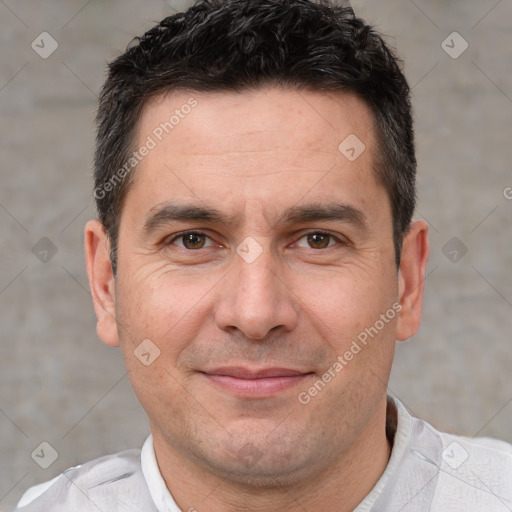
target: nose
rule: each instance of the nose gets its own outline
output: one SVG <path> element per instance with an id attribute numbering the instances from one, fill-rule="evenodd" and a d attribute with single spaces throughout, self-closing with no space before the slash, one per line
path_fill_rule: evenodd
<path id="1" fill-rule="evenodd" d="M 298 309 L 292 292 L 283 273 L 279 272 L 277 265 L 273 263 L 269 249 L 264 249 L 262 254 L 254 261 L 249 263 L 240 257 L 236 256 L 235 266 L 224 281 L 215 312 L 215 319 L 217 326 L 221 329 L 229 331 L 239 330 L 248 338 L 258 340 L 264 339 L 281 328 L 285 331 L 292 331 L 296 327 L 298 320 Z"/>

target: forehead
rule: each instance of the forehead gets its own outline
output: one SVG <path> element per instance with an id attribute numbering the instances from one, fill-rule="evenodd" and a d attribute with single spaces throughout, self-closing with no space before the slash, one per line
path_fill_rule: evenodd
<path id="1" fill-rule="evenodd" d="M 373 115 L 368 106 L 353 93 L 318 92 L 288 88 L 264 87 L 238 93 L 221 91 L 212 93 L 188 92 L 174 92 L 152 98 L 145 106 L 136 131 L 139 142 L 151 134 L 160 142 L 167 142 L 159 139 L 169 139 L 171 134 L 176 142 L 183 136 L 188 137 L 190 129 L 194 129 L 194 140 L 187 140 L 187 144 L 181 148 L 185 152 L 207 149 L 216 153 L 233 150 L 231 137 L 237 137 L 237 143 L 246 143 L 252 150 L 263 149 L 273 151 L 277 149 L 274 134 L 291 134 L 288 147 L 309 149 L 314 148 L 328 152 L 337 157 L 339 143 L 349 134 L 359 134 L 367 146 L 373 146 Z"/>
<path id="2" fill-rule="evenodd" d="M 356 196 L 359 202 L 366 202 L 379 187 L 375 179 L 373 151 L 376 147 L 372 112 L 356 95 L 275 88 L 262 88 L 238 93 L 227 92 L 205 93 L 180 91 L 156 97 L 145 106 L 136 131 L 136 148 L 151 146 L 136 168 L 135 179 L 128 192 L 126 204 L 131 201 L 146 209 L 179 196 L 221 206 L 236 205 L 246 207 L 251 204 L 272 208 L 300 201 L 300 197 L 314 190 L 315 202 L 336 190 L 337 195 Z"/>

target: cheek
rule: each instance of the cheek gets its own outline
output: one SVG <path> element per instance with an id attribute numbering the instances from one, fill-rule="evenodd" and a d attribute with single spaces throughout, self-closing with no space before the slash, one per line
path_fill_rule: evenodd
<path id="1" fill-rule="evenodd" d="M 308 315 L 316 330 L 323 335 L 337 353 L 345 348 L 359 333 L 372 326 L 393 305 L 395 298 L 394 286 L 391 282 L 388 286 L 384 281 L 378 282 L 379 272 L 354 272 L 347 269 L 338 269 L 332 272 L 318 275 L 314 278 L 302 276 L 300 280 L 293 286 L 294 293 L 299 297 L 302 304 L 304 313 Z M 391 325 L 391 321 L 385 325 Z"/>
<path id="2" fill-rule="evenodd" d="M 148 276 L 134 272 L 131 277 L 122 281 L 123 286 L 119 286 L 117 310 L 121 325 L 121 344 L 124 352 L 132 352 L 144 340 L 149 339 L 160 351 L 160 357 L 173 367 L 176 360 L 180 353 L 197 335 L 206 315 L 207 295 L 212 286 L 208 280 L 198 278 L 180 279 L 171 272 L 156 272 Z"/>
<path id="3" fill-rule="evenodd" d="M 334 421 L 342 425 L 346 418 L 358 418 L 362 412 L 357 409 L 367 404 L 370 411 L 377 402 L 388 380 L 394 351 L 397 314 L 394 286 L 358 275 L 338 273 L 330 279 L 316 281 L 317 286 L 313 287 L 303 282 L 301 288 L 296 291 L 297 295 L 305 298 L 303 310 L 308 316 L 315 332 L 322 337 L 324 346 L 329 345 L 330 355 L 322 374 L 318 378 L 327 384 L 318 381 L 302 391 L 301 399 L 306 401 L 310 400 L 314 405 L 316 413 L 320 419 L 324 413 L 330 419 L 324 421 Z"/>
<path id="4" fill-rule="evenodd" d="M 134 392 L 150 418 L 160 418 L 165 423 L 182 416 L 183 412 L 191 407 L 188 394 L 183 392 L 185 381 L 176 366 L 176 362 L 179 356 L 197 336 L 207 313 L 201 300 L 209 288 L 202 291 L 201 287 L 192 283 L 186 286 L 169 273 L 153 274 L 148 277 L 141 277 L 141 273 L 133 272 L 130 279 L 124 279 L 118 289 L 119 298 L 117 308 L 122 326 L 120 330 L 121 347 L 125 363 Z"/>

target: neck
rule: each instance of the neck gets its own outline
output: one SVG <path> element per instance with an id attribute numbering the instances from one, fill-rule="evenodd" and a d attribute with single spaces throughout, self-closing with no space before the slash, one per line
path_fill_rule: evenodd
<path id="1" fill-rule="evenodd" d="M 377 408 L 372 419 L 356 441 L 329 466 L 318 472 L 297 478 L 295 482 L 285 486 L 278 483 L 274 486 L 255 486 L 241 485 L 226 478 L 222 478 L 178 451 L 168 444 L 158 431 L 152 428 L 155 452 L 160 470 L 167 486 L 181 510 L 196 512 L 207 510 L 211 512 L 255 512 L 273 510 L 279 510 L 283 512 L 302 512 L 306 510 L 321 510 L 327 512 L 349 512 L 354 510 L 372 489 L 386 468 L 391 452 L 391 446 L 386 436 L 386 399 Z"/>

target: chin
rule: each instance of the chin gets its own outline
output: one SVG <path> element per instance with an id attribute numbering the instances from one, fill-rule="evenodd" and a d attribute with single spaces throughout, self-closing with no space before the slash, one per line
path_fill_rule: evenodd
<path id="1" fill-rule="evenodd" d="M 328 454 L 315 452 L 309 453 L 304 450 L 304 443 L 294 442 L 290 439 L 288 443 L 281 439 L 270 443 L 266 440 L 245 440 L 241 446 L 233 446 L 233 438 L 229 438 L 229 446 L 221 446 L 217 449 L 204 453 L 197 454 L 207 470 L 222 478 L 238 484 L 245 487 L 262 489 L 267 488 L 279 488 L 293 486 L 312 478 L 323 469 L 323 466 L 330 463 Z"/>

